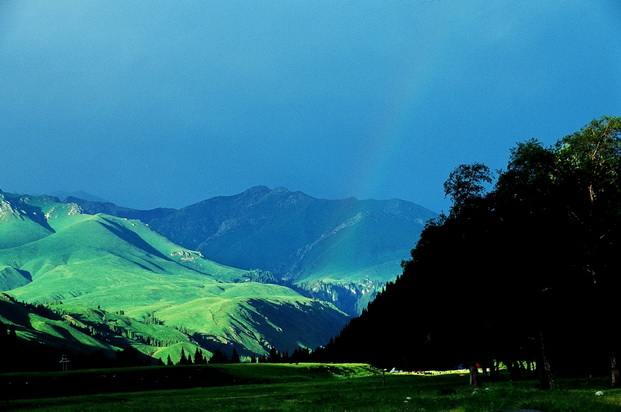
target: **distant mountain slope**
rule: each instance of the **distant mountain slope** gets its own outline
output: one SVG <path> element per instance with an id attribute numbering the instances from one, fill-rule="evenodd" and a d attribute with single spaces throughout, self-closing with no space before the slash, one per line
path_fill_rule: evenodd
<path id="1" fill-rule="evenodd" d="M 209 350 L 223 346 L 236 345 L 243 353 L 266 354 L 273 345 L 282 350 L 292 350 L 299 345 L 311 347 L 323 344 L 341 328 L 348 317 L 328 303 L 307 298 L 284 286 L 251 282 L 259 274 L 218 264 L 204 258 L 200 253 L 178 246 L 139 221 L 102 214 L 93 215 L 82 213 L 80 206 L 70 203 L 59 203 L 57 198 L 24 196 L 0 193 L 6 224 L 0 222 L 0 239 L 23 226 L 30 229 L 34 223 L 43 227 L 45 231 L 9 247 L 0 248 L 0 273 L 3 279 L 0 286 L 11 295 L 25 302 L 55 304 L 62 301 L 64 307 L 98 308 L 110 312 L 122 312 L 132 319 L 155 319 L 163 325 L 188 331 L 195 343 Z M 145 353 L 153 354 L 155 347 L 142 348 Z M 159 336 L 149 336 L 149 340 L 158 340 Z M 271 310 L 275 306 L 284 310 Z"/>
<path id="2" fill-rule="evenodd" d="M 40 211 L 25 202 L 12 202 L 11 198 L 8 194 L 0 195 L 0 223 L 3 227 L 2 234 L 0 238 L 0 248 L 11 247 L 28 243 L 45 237 L 54 232 Z"/>
<path id="3" fill-rule="evenodd" d="M 95 195 L 86 192 L 81 190 L 69 192 L 65 191 L 56 191 L 47 194 L 58 198 L 62 201 L 67 201 L 71 197 L 78 198 L 90 201 L 101 202 L 107 202 L 106 200 Z"/>
<path id="4" fill-rule="evenodd" d="M 307 295 L 330 300 L 351 313 L 359 311 L 373 293 L 387 281 L 395 278 L 401 271 L 400 262 L 409 258 L 409 252 L 414 246 L 426 221 L 436 216 L 434 212 L 412 203 L 396 199 L 383 201 L 348 199 L 335 200 L 317 199 L 300 192 L 292 192 L 284 188 L 270 189 L 259 185 L 237 195 L 213 198 L 173 211 L 169 210 L 156 216 L 154 211 L 113 210 L 108 205 L 71 199 L 92 213 L 104 211 L 122 216 L 130 216 L 140 219 L 176 243 L 201 252 L 207 258 L 232 266 L 248 269 L 260 269 L 272 272 L 284 284 L 294 285 Z"/>
<path id="5" fill-rule="evenodd" d="M 425 222 L 436 214 L 412 203 L 396 200 L 385 201 L 348 199 L 336 200 L 317 199 L 300 192 L 291 192 L 284 188 L 255 187 L 236 196 L 214 198 L 180 209 L 177 213 L 149 222 L 155 229 L 177 243 L 199 250 L 208 257 L 223 263 L 247 269 L 256 268 L 272 271 L 283 277 L 299 281 L 328 276 L 335 280 L 343 280 L 350 276 L 359 279 L 362 271 L 391 261 L 398 263 L 407 258 Z M 398 265 L 391 274 L 369 272 L 387 279 L 400 272 Z"/>
<path id="6" fill-rule="evenodd" d="M 91 200 L 87 200 L 69 195 L 65 200 L 66 203 L 72 203 L 79 204 L 81 208 L 85 213 L 92 214 L 102 213 L 114 216 L 131 219 L 137 219 L 142 221 L 148 223 L 155 219 L 161 219 L 175 213 L 177 209 L 165 208 L 158 208 L 150 210 L 138 210 L 115 205 L 115 204 L 108 202 L 100 202 Z"/>

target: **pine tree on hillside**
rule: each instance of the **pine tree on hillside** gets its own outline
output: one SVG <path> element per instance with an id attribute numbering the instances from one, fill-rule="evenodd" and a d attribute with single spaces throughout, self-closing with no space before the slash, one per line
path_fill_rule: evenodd
<path id="1" fill-rule="evenodd" d="M 229 361 L 231 363 L 240 363 L 240 357 L 236 350 L 236 348 L 233 348 L 233 351 L 231 357 Z"/>
<path id="2" fill-rule="evenodd" d="M 194 363 L 198 365 L 201 364 L 205 364 L 206 362 L 206 360 L 201 351 L 200 348 L 197 348 L 195 352 L 194 359 Z"/>
<path id="3" fill-rule="evenodd" d="M 213 354 L 208 363 L 211 364 L 227 363 L 228 361 L 227 357 L 226 356 L 220 349 L 216 349 L 213 353 Z"/>
<path id="4" fill-rule="evenodd" d="M 267 360 L 268 363 L 278 363 L 282 362 L 282 356 L 278 350 L 276 348 L 272 347 L 270 350 L 270 352 L 269 356 Z"/>
<path id="5" fill-rule="evenodd" d="M 189 363 L 184 350 L 183 347 L 181 350 L 180 359 L 178 363 L 178 365 L 188 365 Z"/>

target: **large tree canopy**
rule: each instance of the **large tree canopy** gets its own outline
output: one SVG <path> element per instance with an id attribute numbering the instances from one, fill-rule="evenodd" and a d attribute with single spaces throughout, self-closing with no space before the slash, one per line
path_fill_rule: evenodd
<path id="1" fill-rule="evenodd" d="M 444 184 L 445 195 L 450 197 L 453 202 L 452 210 L 457 214 L 470 201 L 480 197 L 484 194 L 486 189 L 484 184 L 492 184 L 492 177 L 490 169 L 486 165 L 479 163 L 475 163 L 468 165 L 460 165 L 450 173 L 448 180 Z"/>

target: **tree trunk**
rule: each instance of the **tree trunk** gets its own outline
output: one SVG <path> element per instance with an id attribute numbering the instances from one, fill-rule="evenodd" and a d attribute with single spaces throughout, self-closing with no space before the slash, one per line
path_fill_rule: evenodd
<path id="1" fill-rule="evenodd" d="M 532 371 L 532 365 L 530 360 L 527 360 L 526 363 L 526 376 L 530 376 Z"/>
<path id="2" fill-rule="evenodd" d="M 617 362 L 617 359 L 616 352 L 611 352 L 610 354 L 611 370 L 611 387 L 616 388 L 621 386 L 621 376 L 619 366 Z"/>
<path id="3" fill-rule="evenodd" d="M 540 383 L 540 389 L 548 389 L 552 388 L 556 386 L 554 374 L 551 366 L 547 357 L 545 345 L 543 332 L 539 332 L 540 348 L 541 351 L 540 355 L 540 359 L 537 365 L 539 373 Z"/>
<path id="4" fill-rule="evenodd" d="M 490 372 L 490 379 L 491 381 L 495 381 L 499 380 L 499 374 L 500 362 L 501 361 L 492 359 L 491 361 Z"/>
<path id="5" fill-rule="evenodd" d="M 476 387 L 481 387 L 481 382 L 476 361 L 470 361 L 469 363 L 470 379 L 470 385 Z"/>

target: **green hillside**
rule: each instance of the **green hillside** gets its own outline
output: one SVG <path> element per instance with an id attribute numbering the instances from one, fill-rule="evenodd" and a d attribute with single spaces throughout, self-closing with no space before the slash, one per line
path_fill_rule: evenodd
<path id="1" fill-rule="evenodd" d="M 51 197 L 26 197 L 1 193 L 8 206 L 4 219 L 11 224 L 0 223 L 0 238 L 22 226 L 27 229 L 38 223 L 31 217 L 43 215 L 47 230 L 47 236 L 33 236 L 29 242 L 16 242 L 14 246 L 0 248 L 0 287 L 18 300 L 61 307 L 63 312 L 95 331 L 99 325 L 107 325 L 111 313 L 122 313 L 125 317 L 117 322 L 116 330 L 133 340 L 130 344 L 142 352 L 159 357 L 176 356 L 184 343 L 187 351 L 200 346 L 211 352 L 219 347 L 228 350 L 234 345 L 241 353 L 264 355 L 274 346 L 281 350 L 292 350 L 298 346 L 315 347 L 322 344 L 339 331 L 347 319 L 346 315 L 327 303 L 305 297 L 287 287 L 248 281 L 257 277 L 256 273 L 225 266 L 203 258 L 200 253 L 180 247 L 152 230 L 143 222 L 101 214 L 91 215 L 83 213 L 78 205 L 58 203 Z M 15 211 L 27 205 L 31 210 L 30 215 Z M 169 337 L 176 331 L 183 331 L 183 336 Z"/>
<path id="2" fill-rule="evenodd" d="M 112 204 L 72 199 L 90 213 L 105 213 L 140 219 L 176 243 L 201 252 L 210 259 L 240 268 L 268 271 L 273 275 L 271 282 L 292 286 L 306 296 L 330 301 L 349 314 L 357 314 L 385 283 L 393 280 L 401 271 L 401 261 L 409 258 L 409 254 L 426 222 L 437 215 L 431 211 L 412 203 L 396 199 L 388 200 L 358 200 L 353 198 L 336 200 L 317 199 L 300 192 L 292 192 L 282 187 L 274 189 L 258 186 L 233 196 L 215 197 L 177 210 L 161 209 L 142 211 L 119 207 Z"/>
<path id="3" fill-rule="evenodd" d="M 65 318 L 46 308 L 20 304 L 8 295 L 0 293 L 0 321 L 5 325 L 11 325 L 15 328 L 16 334 L 21 339 L 34 343 L 44 343 L 59 347 L 64 346 L 74 351 L 79 352 L 91 351 L 95 349 L 102 349 L 110 352 L 119 348 L 113 344 L 105 342 L 94 337 L 89 333 L 69 322 Z"/>
<path id="4" fill-rule="evenodd" d="M 45 237 L 53 233 L 53 229 L 47 223 L 40 211 L 32 207 L 25 202 L 12 202 L 14 197 L 6 193 L 0 192 L 0 223 L 2 226 L 2 237 L 0 237 L 0 248 L 12 247 L 28 243 Z"/>
<path id="5" fill-rule="evenodd" d="M 72 368 L 115 365 L 121 366 L 118 362 L 118 351 L 131 347 L 152 358 L 166 360 L 170 357 L 173 362 L 179 362 L 181 347 L 189 354 L 194 354 L 199 346 L 189 334 L 174 327 L 152 322 L 153 318 L 148 316 L 140 320 L 121 314 L 123 312 L 109 312 L 99 308 L 91 309 L 79 306 L 58 303 L 45 305 L 23 303 L 4 293 L 0 293 L 0 324 L 15 331 L 16 340 L 12 345 L 6 339 L 0 339 L 0 348 L 15 354 L 16 358 L 7 359 L 0 367 L 0 372 L 28 369 L 33 370 L 58 370 L 60 354 L 71 355 Z M 213 353 L 201 348 L 204 356 L 209 358 Z M 146 356 L 143 361 L 153 363 Z"/>

